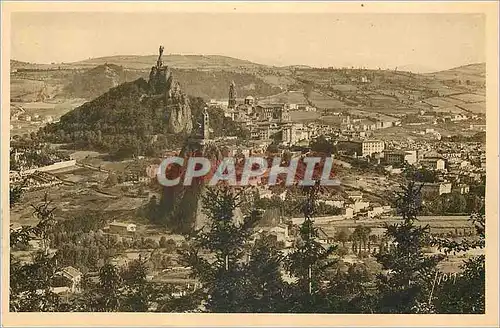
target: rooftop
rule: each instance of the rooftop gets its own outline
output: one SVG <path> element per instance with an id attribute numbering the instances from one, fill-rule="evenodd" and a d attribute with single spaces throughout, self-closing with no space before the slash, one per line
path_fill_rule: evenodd
<path id="1" fill-rule="evenodd" d="M 135 226 L 135 224 L 131 223 L 126 223 L 116 222 L 112 222 L 108 225 L 113 226 L 127 227 L 131 225 Z"/>
<path id="2" fill-rule="evenodd" d="M 68 275 L 72 277 L 74 277 L 81 276 L 82 274 L 79 270 L 71 266 L 69 266 L 61 269 L 61 273 L 67 274 Z"/>

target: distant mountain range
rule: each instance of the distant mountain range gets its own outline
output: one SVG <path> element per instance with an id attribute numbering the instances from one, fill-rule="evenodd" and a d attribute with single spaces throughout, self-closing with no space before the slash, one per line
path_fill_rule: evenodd
<path id="1" fill-rule="evenodd" d="M 185 55 L 172 54 L 163 56 L 164 64 L 173 68 L 184 69 L 205 69 L 209 70 L 232 69 L 241 69 L 245 70 L 252 69 L 273 69 L 277 70 L 302 69 L 312 69 L 317 68 L 307 65 L 300 65 L 274 66 L 266 65 L 227 56 L 215 55 Z M 56 68 L 74 69 L 83 68 L 91 68 L 96 66 L 110 63 L 121 66 L 126 69 L 145 70 L 149 70 L 156 61 L 158 55 L 117 55 L 111 56 L 100 57 L 69 63 L 59 63 L 47 64 L 29 63 L 15 60 L 11 60 L 11 68 L 45 69 Z M 455 72 L 453 71 L 468 72 L 474 74 L 476 70 L 485 72 L 485 63 L 472 64 L 435 72 L 432 68 L 415 64 L 404 65 L 396 68 L 399 71 L 407 71 L 424 74 L 435 74 L 441 72 Z"/>
<path id="2" fill-rule="evenodd" d="M 121 66 L 126 69 L 147 70 L 151 69 L 151 66 L 157 61 L 157 55 L 147 55 L 143 56 L 135 55 L 116 55 L 89 59 L 75 62 L 67 63 L 40 64 L 23 62 L 15 60 L 11 60 L 11 68 L 45 69 L 56 68 L 71 68 L 75 69 L 80 68 L 89 68 L 109 63 Z M 248 69 L 265 67 L 267 66 L 248 61 L 225 56 L 213 55 L 163 55 L 163 60 L 164 64 L 174 68 L 187 69 L 212 69 L 237 68 Z"/>
<path id="3" fill-rule="evenodd" d="M 389 70 L 345 68 L 339 69 L 315 68 L 304 65 L 297 65 L 281 67 L 268 66 L 224 56 L 184 55 L 165 55 L 162 62 L 171 69 L 186 95 L 201 97 L 207 102 L 212 99 L 227 99 L 229 85 L 233 80 L 236 84 L 237 98 L 243 98 L 249 95 L 260 98 L 276 95 L 292 96 L 286 92 L 291 90 L 303 95 L 299 100 L 294 98 L 291 102 L 311 102 L 320 109 L 326 110 L 365 106 L 367 110 L 378 110 L 389 107 L 395 110 L 408 102 L 407 96 L 398 94 L 398 90 L 423 88 L 424 92 L 423 97 L 429 98 L 440 94 L 478 93 L 479 97 L 484 95 L 486 67 L 484 63 L 466 65 L 438 72 L 419 74 L 402 71 L 401 68 Z M 73 63 L 53 64 L 36 64 L 11 60 L 11 100 L 19 102 L 36 101 L 43 90 L 47 99 L 57 98 L 62 99 L 82 98 L 91 100 L 124 83 L 134 81 L 139 78 L 147 79 L 157 57 L 152 56 L 115 56 L 96 58 Z M 381 95 L 358 95 L 354 101 L 350 92 L 366 84 L 363 79 L 370 81 L 370 87 Z M 477 108 L 458 109 L 476 112 L 484 112 L 482 104 Z M 475 104 L 480 100 L 476 95 L 474 99 Z M 318 92 L 309 94 L 313 89 Z M 470 99 L 465 102 L 471 103 Z"/>

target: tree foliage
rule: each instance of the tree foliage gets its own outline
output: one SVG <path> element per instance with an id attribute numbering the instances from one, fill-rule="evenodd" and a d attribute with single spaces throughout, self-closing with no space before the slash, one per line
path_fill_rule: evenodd
<path id="1" fill-rule="evenodd" d="M 417 216 L 421 206 L 420 188 L 416 186 L 414 182 L 410 182 L 407 186 L 402 186 L 402 191 L 397 193 L 396 204 L 402 217 L 402 222 L 386 226 L 386 235 L 392 243 L 392 247 L 377 256 L 378 261 L 383 265 L 383 269 L 388 271 L 386 275 L 380 274 L 378 278 L 378 287 L 380 294 L 379 311 L 383 313 L 427 313 L 433 311 L 430 300 L 432 281 L 437 270 L 436 265 L 442 260 L 442 256 L 436 255 L 431 256 L 424 254 L 423 248 L 431 244 L 428 226 L 420 226 L 416 224 Z"/>

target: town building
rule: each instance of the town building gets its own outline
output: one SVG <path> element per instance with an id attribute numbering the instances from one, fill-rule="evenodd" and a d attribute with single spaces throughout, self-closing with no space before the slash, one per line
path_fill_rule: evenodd
<path id="1" fill-rule="evenodd" d="M 438 157 L 431 157 L 427 158 L 424 158 L 419 161 L 419 164 L 423 167 L 429 169 L 438 171 L 442 171 L 446 170 L 446 160 L 442 158 Z"/>
<path id="2" fill-rule="evenodd" d="M 442 182 L 440 183 L 423 183 L 421 190 L 422 195 L 427 198 L 430 198 L 444 194 L 448 194 L 452 192 L 452 183 L 450 182 Z"/>
<path id="3" fill-rule="evenodd" d="M 385 142 L 378 140 L 350 140 L 346 141 L 341 141 L 337 143 L 337 146 L 340 151 L 348 155 L 360 156 L 365 157 L 370 156 L 373 154 L 382 153 L 385 148 Z"/>
<path id="4" fill-rule="evenodd" d="M 354 190 L 355 191 L 346 191 L 347 196 L 352 200 L 355 201 L 361 201 L 363 197 L 363 196 L 362 192 Z"/>
<path id="5" fill-rule="evenodd" d="M 289 123 L 291 124 L 284 125 L 282 129 L 282 142 L 289 145 L 293 145 L 300 141 L 309 141 L 312 137 L 313 133 L 308 127 L 302 124 L 293 124 Z"/>
<path id="6" fill-rule="evenodd" d="M 470 189 L 469 185 L 465 184 L 460 184 L 453 186 L 452 191 L 455 192 L 462 194 L 468 194 L 470 190 Z"/>
<path id="7" fill-rule="evenodd" d="M 369 156 L 376 153 L 380 153 L 384 151 L 385 145 L 386 144 L 382 141 L 378 140 L 365 140 L 361 142 L 362 146 L 362 156 L 364 157 Z"/>
<path id="8" fill-rule="evenodd" d="M 387 164 L 391 165 L 398 164 L 400 165 L 405 163 L 405 162 L 411 165 L 417 162 L 418 156 L 418 155 L 417 151 L 401 151 L 395 150 L 397 151 L 384 151 L 384 162 Z"/>
<path id="9" fill-rule="evenodd" d="M 284 104 L 260 104 L 255 106 L 255 116 L 257 120 L 265 121 L 269 121 L 290 122 L 290 117 L 289 108 Z"/>
<path id="10" fill-rule="evenodd" d="M 67 266 L 59 270 L 56 274 L 56 282 L 54 287 L 67 287 L 68 291 L 74 293 L 79 292 L 81 287 L 81 281 L 83 274 L 77 269 L 71 266 Z"/>
<path id="11" fill-rule="evenodd" d="M 136 227 L 136 224 L 129 223 L 113 222 L 109 224 L 109 233 L 123 235 L 131 235 L 135 234 L 137 226 Z"/>

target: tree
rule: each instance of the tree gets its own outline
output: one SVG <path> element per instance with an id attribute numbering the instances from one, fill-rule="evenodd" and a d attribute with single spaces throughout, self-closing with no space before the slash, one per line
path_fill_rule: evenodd
<path id="1" fill-rule="evenodd" d="M 93 311 L 104 312 L 118 312 L 120 305 L 120 288 L 122 279 L 119 274 L 118 270 L 114 265 L 110 264 L 106 264 L 100 268 L 99 273 L 98 295 L 95 299 L 94 307 Z"/>
<path id="2" fill-rule="evenodd" d="M 165 247 L 164 245 L 165 250 L 167 253 L 171 253 L 175 252 L 175 251 L 177 247 L 177 243 L 172 239 L 168 239 L 165 243 Z"/>
<path id="3" fill-rule="evenodd" d="M 38 205 L 32 205 L 33 209 L 34 209 L 33 214 L 39 221 L 37 225 L 33 228 L 33 232 L 37 235 L 42 239 L 42 248 L 45 254 L 48 255 L 50 245 L 50 241 L 49 236 L 56 222 L 54 216 L 55 207 L 51 207 L 51 201 L 49 201 L 47 192 L 45 194 L 44 199 L 42 203 Z"/>
<path id="4" fill-rule="evenodd" d="M 118 185 L 118 178 L 116 174 L 117 173 L 110 172 L 108 175 L 108 176 L 105 183 L 106 183 L 106 185 L 111 187 L 116 185 L 117 183 Z"/>
<path id="5" fill-rule="evenodd" d="M 133 312 L 145 312 L 149 311 L 151 304 L 159 295 L 163 294 L 146 280 L 147 273 L 146 260 L 141 258 L 130 262 L 127 267 L 120 272 L 120 276 L 123 281 L 124 286 L 121 297 L 123 299 L 120 305 L 120 311 Z"/>
<path id="6" fill-rule="evenodd" d="M 278 153 L 279 151 L 278 145 L 276 143 L 272 143 L 268 146 L 266 151 L 270 153 Z"/>
<path id="7" fill-rule="evenodd" d="M 377 283 L 380 294 L 379 298 L 378 311 L 382 313 L 427 313 L 435 311 L 429 298 L 431 295 L 432 281 L 437 271 L 436 266 L 443 259 L 441 255 L 426 256 L 422 249 L 431 243 L 428 225 L 423 227 L 416 225 L 417 214 L 421 206 L 421 200 L 420 187 L 416 187 L 415 182 L 409 182 L 407 186 L 402 186 L 402 191 L 396 193 L 396 199 L 395 203 L 403 222 L 386 226 L 386 236 L 391 241 L 393 246 L 376 255 L 378 262 L 382 264 L 384 270 L 388 270 L 387 274 L 379 274 Z"/>
<path id="8" fill-rule="evenodd" d="M 10 302 L 10 311 L 17 312 L 48 312 L 59 310 L 60 300 L 59 296 L 51 290 L 51 283 L 57 271 L 57 265 L 56 258 L 47 256 L 42 251 L 35 255 L 33 262 L 23 264 L 19 261 L 11 256 L 10 267 L 10 288 L 9 292 Z"/>
<path id="9" fill-rule="evenodd" d="M 288 311 L 287 296 L 289 292 L 288 286 L 284 281 L 281 275 L 281 265 L 283 260 L 283 256 L 276 248 L 268 237 L 264 236 L 257 240 L 251 250 L 250 259 L 244 269 L 246 273 L 246 286 L 244 286 L 247 303 L 247 307 L 242 310 L 242 312 L 259 313 L 284 312 Z"/>
<path id="10" fill-rule="evenodd" d="M 467 313 L 478 314 L 485 313 L 485 255 L 478 255 L 467 259 L 463 263 L 461 267 L 462 270 L 456 279 L 447 281 L 442 286 L 437 286 L 435 303 L 437 308 L 440 313 Z M 446 254 L 451 253 L 467 251 L 473 249 L 484 249 L 485 245 L 485 214 L 483 205 L 478 212 L 471 215 L 471 219 L 476 229 L 476 238 L 469 238 L 459 241 L 444 239 L 437 239 L 435 242 Z"/>
<path id="11" fill-rule="evenodd" d="M 10 200 L 9 204 L 11 209 L 13 206 L 21 201 L 22 193 L 23 193 L 22 186 L 23 185 L 16 186 L 12 186 L 11 184 L 9 192 Z"/>
<path id="12" fill-rule="evenodd" d="M 159 242 L 159 247 L 161 248 L 165 248 L 166 246 L 166 238 L 165 236 L 161 236 Z"/>
<path id="13" fill-rule="evenodd" d="M 243 222 L 235 222 L 234 211 L 240 204 L 240 194 L 226 186 L 207 188 L 203 197 L 204 211 L 209 219 L 207 229 L 198 231 L 192 237 L 192 244 L 190 249 L 182 251 L 182 255 L 187 265 L 191 266 L 195 277 L 200 281 L 206 300 L 205 309 L 210 312 L 240 312 L 248 308 L 248 299 L 245 294 L 246 280 L 248 276 L 245 271 L 244 259 L 247 252 L 246 245 L 252 232 L 252 229 L 259 219 L 261 214 L 257 211 L 252 211 L 243 218 Z M 216 260 L 210 261 L 199 254 L 201 250 L 214 254 Z"/>
<path id="14" fill-rule="evenodd" d="M 40 237 L 43 243 L 42 247 L 42 251 L 35 253 L 33 262 L 23 263 L 11 255 L 10 266 L 10 307 L 11 311 L 28 312 L 51 311 L 58 311 L 60 303 L 59 296 L 51 291 L 51 284 L 53 279 L 58 270 L 57 263 L 57 257 L 49 254 L 48 250 L 50 243 L 49 237 L 54 223 L 53 213 L 55 209 L 50 207 L 50 202 L 46 193 L 43 203 L 34 207 L 34 216 L 38 219 L 38 223 L 34 227 L 25 226 L 17 230 L 11 230 L 10 235 L 10 243 L 11 247 L 19 243 L 26 244 L 34 237 Z"/>
<path id="15" fill-rule="evenodd" d="M 438 177 L 437 172 L 428 169 L 424 167 L 422 168 L 417 168 L 414 166 L 410 165 L 406 165 L 404 169 L 404 173 L 407 179 L 411 181 L 415 181 L 427 183 L 433 183 L 438 181 Z"/>
<path id="16" fill-rule="evenodd" d="M 348 228 L 341 228 L 335 235 L 335 239 L 342 244 L 342 245 L 345 249 L 345 243 L 350 240 L 349 239 L 351 234 Z"/>
<path id="17" fill-rule="evenodd" d="M 371 233 L 371 228 L 359 225 L 357 225 L 352 234 L 353 238 L 354 236 L 354 241 L 357 242 L 358 247 L 357 248 L 358 251 L 361 251 L 361 249 L 366 250 L 370 233 Z"/>
<path id="18" fill-rule="evenodd" d="M 331 308 L 337 313 L 373 313 L 375 305 L 374 300 L 373 275 L 365 264 L 347 264 L 347 270 L 337 269 L 330 282 L 328 288 L 328 298 Z"/>
<path id="19" fill-rule="evenodd" d="M 294 251 L 290 253 L 285 261 L 285 267 L 290 275 L 298 279 L 296 287 L 292 288 L 292 294 L 289 299 L 291 306 L 290 312 L 301 312 L 310 313 L 331 311 L 328 306 L 325 281 L 327 281 L 326 269 L 332 266 L 337 261 L 329 258 L 334 254 L 336 247 L 332 246 L 325 248 L 318 240 L 319 235 L 318 230 L 314 225 L 313 216 L 315 212 L 317 197 L 320 188 L 319 181 L 313 186 L 308 186 L 303 188 L 306 197 L 302 205 L 302 209 L 305 219 L 299 229 L 299 234 L 300 238 Z"/>
<path id="20" fill-rule="evenodd" d="M 323 153 L 329 156 L 334 152 L 334 147 L 331 141 L 327 140 L 323 134 L 315 139 L 312 140 L 310 144 L 311 150 L 315 152 Z"/>

